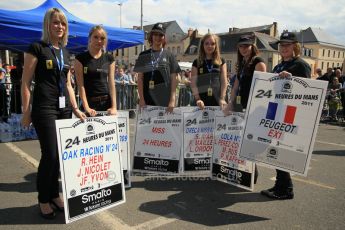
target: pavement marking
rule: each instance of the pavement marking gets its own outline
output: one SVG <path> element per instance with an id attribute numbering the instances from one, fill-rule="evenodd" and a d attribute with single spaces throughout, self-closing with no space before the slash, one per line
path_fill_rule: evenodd
<path id="1" fill-rule="evenodd" d="M 109 229 L 116 229 L 127 230 L 131 230 L 134 229 L 125 223 L 120 219 L 116 217 L 107 210 L 105 210 L 95 215 L 96 219 L 105 226 Z"/>
<path id="2" fill-rule="evenodd" d="M 135 226 L 134 227 L 135 230 L 150 229 L 158 228 L 159 227 L 173 222 L 181 218 L 178 217 L 178 216 L 172 213 L 165 215 L 143 223 Z"/>
<path id="3" fill-rule="evenodd" d="M 301 178 L 291 177 L 291 179 L 296 181 L 303 182 L 307 184 L 313 185 L 324 188 L 334 190 L 337 188 L 335 187 L 334 187 L 320 183 L 315 181 L 302 179 Z M 270 178 L 270 180 L 275 181 L 276 179 L 277 178 L 274 177 Z"/>
<path id="4" fill-rule="evenodd" d="M 134 230 L 133 229 L 137 230 L 138 229 L 150 229 L 157 228 L 161 226 L 175 221 L 180 218 L 177 216 L 173 214 L 169 214 L 165 216 L 159 217 L 136 226 L 132 227 L 128 225 L 120 219 L 114 216 L 110 211 L 106 210 L 94 215 L 98 221 L 102 223 L 104 225 L 109 229 Z M 15 145 L 11 143 L 5 143 L 6 146 L 11 150 L 16 153 L 22 158 L 30 164 L 34 166 L 36 168 L 38 168 L 39 162 L 21 149 Z"/>
<path id="5" fill-rule="evenodd" d="M 328 142 L 320 141 L 315 141 L 318 143 L 332 145 L 338 146 L 345 147 L 345 145 L 341 144 Z"/>
<path id="6" fill-rule="evenodd" d="M 28 154 L 19 148 L 15 145 L 11 143 L 5 143 L 6 146 L 14 152 L 18 154 L 19 156 L 32 165 L 36 168 L 38 168 L 39 162 Z"/>

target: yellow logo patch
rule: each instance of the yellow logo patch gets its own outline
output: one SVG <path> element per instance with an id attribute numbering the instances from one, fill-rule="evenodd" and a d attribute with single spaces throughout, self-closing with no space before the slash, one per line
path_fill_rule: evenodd
<path id="1" fill-rule="evenodd" d="M 46 60 L 46 68 L 49 69 L 53 69 L 53 64 L 52 60 Z"/>
<path id="2" fill-rule="evenodd" d="M 203 72 L 203 68 L 200 68 L 199 70 L 200 74 L 203 74 L 204 70 Z"/>
<path id="3" fill-rule="evenodd" d="M 87 74 L 88 67 L 84 67 L 84 74 Z"/>

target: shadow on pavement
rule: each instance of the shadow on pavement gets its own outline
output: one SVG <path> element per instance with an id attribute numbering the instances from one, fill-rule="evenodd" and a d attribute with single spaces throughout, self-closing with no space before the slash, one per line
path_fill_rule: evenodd
<path id="1" fill-rule="evenodd" d="M 231 206 L 237 203 L 244 202 L 262 202 L 271 201 L 257 193 L 248 192 L 246 191 L 220 182 L 208 180 L 207 178 L 197 178 L 202 181 L 195 181 L 195 177 L 188 180 L 180 181 L 186 178 L 175 178 L 159 180 L 147 178 L 144 182 L 133 182 L 133 187 L 140 187 L 152 191 L 181 191 L 178 193 L 170 196 L 165 200 L 160 200 L 144 203 L 138 208 L 142 211 L 159 215 L 164 215 L 173 214 L 177 216 L 176 218 L 208 226 L 218 226 L 232 224 L 245 223 L 269 220 L 267 218 L 235 212 L 227 210 Z"/>
<path id="2" fill-rule="evenodd" d="M 325 150 L 321 151 L 313 151 L 313 154 L 321 155 L 336 156 L 345 156 L 345 151 L 343 150 Z"/>
<path id="3" fill-rule="evenodd" d="M 33 224 L 31 225 L 38 224 L 65 224 L 64 216 L 65 215 L 61 213 L 57 213 L 56 219 L 52 220 L 46 220 L 41 217 L 39 213 L 39 209 L 37 204 L 32 206 L 26 207 L 17 207 L 5 208 L 0 210 L 0 226 L 3 225 L 28 225 Z"/>
<path id="4" fill-rule="evenodd" d="M 36 192 L 36 173 L 30 173 L 32 174 L 28 174 L 23 178 L 27 181 L 23 182 L 17 183 L 0 183 L 0 191 L 10 192 L 14 191 L 16 192 L 23 193 Z"/>

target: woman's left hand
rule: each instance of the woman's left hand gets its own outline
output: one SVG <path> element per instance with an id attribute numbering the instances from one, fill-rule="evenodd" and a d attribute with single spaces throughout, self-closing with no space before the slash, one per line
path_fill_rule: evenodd
<path id="1" fill-rule="evenodd" d="M 87 117 L 84 112 L 83 112 L 78 109 L 74 109 L 73 112 L 79 119 L 80 117 L 80 120 L 84 121 Z"/>
<path id="2" fill-rule="evenodd" d="M 110 115 L 116 115 L 117 113 L 117 109 L 115 108 L 111 108 L 107 109 L 107 114 Z"/>
<path id="3" fill-rule="evenodd" d="M 168 106 L 166 110 L 166 113 L 173 113 L 173 110 L 175 106 L 173 105 L 176 103 L 172 102 L 169 102 Z"/>
<path id="4" fill-rule="evenodd" d="M 292 74 L 286 71 L 283 71 L 279 73 L 279 77 L 286 78 L 293 76 L 292 75 Z"/>
<path id="5" fill-rule="evenodd" d="M 224 99 L 220 99 L 219 101 L 219 105 L 222 110 L 226 107 L 227 104 L 225 100 Z"/>

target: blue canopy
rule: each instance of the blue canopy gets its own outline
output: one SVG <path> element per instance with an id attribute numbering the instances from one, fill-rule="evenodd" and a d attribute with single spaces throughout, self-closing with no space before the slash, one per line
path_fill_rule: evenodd
<path id="1" fill-rule="evenodd" d="M 89 23 L 69 13 L 60 3 L 55 0 L 46 0 L 45 2 L 36 8 L 29 10 L 20 11 L 2 10 L 0 8 L 0 49 L 7 49 L 15 51 L 21 51 L 25 52 L 30 44 L 35 41 L 39 41 L 42 34 L 42 25 L 45 12 L 50 8 L 55 7 L 61 9 L 65 14 L 68 20 L 69 26 L 69 38 L 67 47 L 71 53 L 78 53 L 86 50 L 88 41 L 88 33 L 90 29 L 94 24 Z M 143 44 L 144 40 L 144 34 L 142 30 L 137 30 L 109 27 L 105 26 L 108 36 L 108 50 L 112 50 L 122 48 Z"/>

